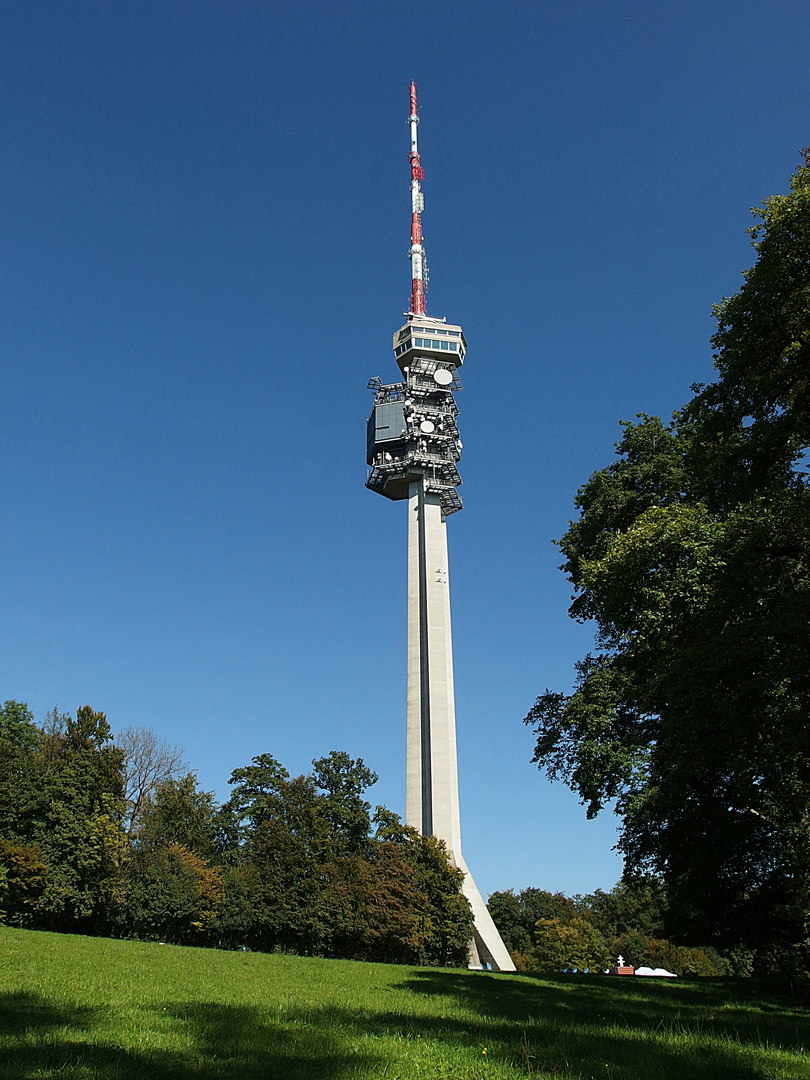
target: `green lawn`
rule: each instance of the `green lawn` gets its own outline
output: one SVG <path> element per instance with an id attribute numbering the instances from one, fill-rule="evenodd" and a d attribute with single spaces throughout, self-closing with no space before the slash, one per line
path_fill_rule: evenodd
<path id="1" fill-rule="evenodd" d="M 810 1078 L 810 1015 L 791 1002 L 785 986 L 748 980 L 680 980 L 662 983 L 638 978 L 510 976 L 197 949 L 30 932 L 0 927 L 0 1077 L 192 1080 L 197 1078 L 342 1080 L 346 1078 L 430 1078 L 434 1080 L 511 1080 L 523 1076 L 641 1080 L 752 1080 L 756 1078 Z"/>

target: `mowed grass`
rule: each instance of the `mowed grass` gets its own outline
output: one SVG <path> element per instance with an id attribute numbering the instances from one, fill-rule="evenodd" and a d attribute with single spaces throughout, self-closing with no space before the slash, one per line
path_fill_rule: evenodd
<path id="1" fill-rule="evenodd" d="M 541 978 L 197 949 L 32 932 L 0 927 L 0 1077 L 119 1080 L 216 1078 L 338 1080 L 357 1078 L 461 1080 L 512 1080 L 523 1076 L 609 1080 L 746 1080 L 756 1078 L 810 1080 L 810 1015 L 791 1001 L 786 986 L 747 980 L 660 981 L 600 976 Z"/>

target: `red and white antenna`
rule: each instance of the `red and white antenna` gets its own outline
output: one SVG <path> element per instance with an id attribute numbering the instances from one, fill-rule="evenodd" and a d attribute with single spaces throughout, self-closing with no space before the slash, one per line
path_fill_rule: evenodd
<path id="1" fill-rule="evenodd" d="M 416 85 L 412 79 L 410 86 L 410 113 L 409 118 L 411 151 L 408 159 L 411 165 L 411 195 L 412 207 L 411 246 L 409 251 L 412 267 L 412 290 L 410 310 L 413 314 L 424 315 L 426 311 L 426 297 L 428 272 L 422 239 L 421 214 L 424 208 L 424 199 L 420 185 L 424 175 L 417 143 L 417 130 L 419 119 L 417 112 Z"/>

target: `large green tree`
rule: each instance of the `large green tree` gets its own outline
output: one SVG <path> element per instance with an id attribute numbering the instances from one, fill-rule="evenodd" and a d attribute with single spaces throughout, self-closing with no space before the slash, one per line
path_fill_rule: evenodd
<path id="1" fill-rule="evenodd" d="M 158 938 L 177 943 L 202 943 L 222 937 L 221 908 L 225 895 L 223 872 L 214 864 L 218 857 L 218 812 L 213 793 L 200 790 L 194 772 L 179 778 L 165 776 L 152 791 L 144 794 L 134 818 L 134 834 L 126 866 L 125 897 L 120 914 L 120 930 L 147 938 Z"/>
<path id="2" fill-rule="evenodd" d="M 42 779 L 41 756 L 43 732 L 34 722 L 33 715 L 24 703 L 8 700 L 0 709 L 0 838 L 9 841 L 32 841 L 38 820 L 44 815 L 45 807 Z"/>
<path id="3" fill-rule="evenodd" d="M 333 751 L 325 757 L 313 760 L 313 777 L 323 799 L 323 808 L 328 818 L 331 840 L 335 850 L 353 853 L 361 852 L 367 844 L 371 822 L 370 804 L 362 798 L 365 791 L 377 782 L 377 774 L 368 768 L 362 758 L 354 760 L 344 751 Z"/>
<path id="4" fill-rule="evenodd" d="M 172 842 L 156 848 L 148 848 L 137 851 L 134 858 L 134 867 L 129 877 L 124 908 L 126 917 L 124 927 L 144 939 L 160 939 L 177 944 L 205 943 L 216 930 L 217 910 L 225 894 L 221 872 L 180 843 Z"/>
<path id="5" fill-rule="evenodd" d="M 503 941 L 510 953 L 518 953 L 525 957 L 531 952 L 535 939 L 535 928 L 540 920 L 556 920 L 564 924 L 570 923 L 579 913 L 573 900 L 558 892 L 554 894 L 534 887 L 528 887 L 516 895 L 513 890 L 497 891 L 490 896 L 487 905 L 489 911 L 497 925 Z"/>
<path id="6" fill-rule="evenodd" d="M 693 387 L 695 397 L 667 424 L 645 415 L 625 426 L 616 462 L 594 474 L 577 495 L 578 518 L 559 542 L 575 593 L 570 614 L 597 623 L 597 650 L 578 663 L 574 693 L 545 691 L 526 718 L 536 733 L 535 761 L 553 778 L 562 778 L 581 795 L 591 817 L 613 800 L 623 823 L 620 843 L 629 875 L 652 871 L 663 879 L 669 900 L 670 932 L 684 939 L 730 945 L 741 942 L 775 954 L 782 962 L 810 968 L 810 497 L 805 469 L 810 429 L 810 171 L 806 163 L 797 169 L 787 194 L 773 196 L 753 211 L 759 220 L 751 230 L 757 257 L 739 292 L 716 306 L 717 330 L 712 340 L 718 377 L 711 385 Z"/>
<path id="7" fill-rule="evenodd" d="M 227 941 L 243 940 L 258 948 L 284 948 L 299 952 L 356 958 L 434 964 L 466 963 L 472 932 L 470 906 L 461 893 L 462 873 L 450 865 L 444 844 L 403 825 L 396 815 L 378 806 L 372 823 L 363 793 L 377 778 L 360 759 L 354 760 L 342 751 L 314 761 L 314 775 L 293 777 L 270 755 L 261 755 L 231 776 L 232 796 L 223 808 L 223 835 L 231 840 L 224 856 L 231 867 L 225 877 L 225 897 L 218 925 Z"/>
<path id="8" fill-rule="evenodd" d="M 123 887 L 122 866 L 126 856 L 126 836 L 122 825 L 124 813 L 122 754 L 112 743 L 112 732 L 104 714 L 86 706 L 77 709 L 75 717 L 63 716 L 64 727 L 51 732 L 45 740 L 42 755 L 42 783 L 47 802 L 45 815 L 37 824 L 33 835 L 48 869 L 48 879 L 38 910 L 43 925 L 55 929 L 100 932 L 107 926 L 121 900 Z"/>
<path id="9" fill-rule="evenodd" d="M 249 766 L 235 770 L 231 776 L 232 794 L 224 809 L 235 824 L 230 831 L 238 840 L 238 847 L 230 856 L 243 866 L 253 868 L 251 901 L 255 915 L 250 944 L 263 949 L 280 947 L 303 953 L 322 953 L 326 948 L 330 927 L 327 898 L 328 886 L 323 869 L 328 860 L 331 831 L 325 801 L 319 797 L 315 781 L 309 776 L 292 777 L 271 755 L 263 754 L 254 758 Z"/>
<path id="10" fill-rule="evenodd" d="M 166 847 L 171 844 L 181 845 L 207 861 L 216 861 L 219 854 L 219 815 L 214 793 L 200 790 L 195 773 L 191 772 L 181 777 L 169 777 L 158 783 L 154 791 L 140 804 L 135 835 L 135 847 L 139 849 Z"/>
<path id="11" fill-rule="evenodd" d="M 85 705 L 73 716 L 49 713 L 44 727 L 37 726 L 25 705 L 8 701 L 0 712 L 0 840 L 7 842 L 4 848 L 7 881 L 16 883 L 6 897 L 7 918 L 52 929 L 99 931 L 108 926 L 123 892 L 122 868 L 126 855 L 126 837 L 122 828 L 124 808 L 121 751 L 113 746 L 111 732 L 104 715 Z"/>
<path id="12" fill-rule="evenodd" d="M 389 881 L 388 889 L 401 890 L 408 884 L 415 891 L 416 901 L 408 914 L 416 919 L 411 949 L 401 951 L 396 958 L 402 962 L 447 966 L 461 966 L 468 962 L 474 926 L 470 905 L 462 892 L 463 872 L 450 863 L 444 841 L 418 833 L 413 827 L 403 824 L 397 815 L 378 805 L 373 819 L 376 826 L 374 841 L 378 853 L 392 847 L 397 850 L 397 858 L 388 862 L 389 870 L 396 868 L 395 876 L 399 881 Z M 380 856 L 372 853 L 372 860 Z"/>

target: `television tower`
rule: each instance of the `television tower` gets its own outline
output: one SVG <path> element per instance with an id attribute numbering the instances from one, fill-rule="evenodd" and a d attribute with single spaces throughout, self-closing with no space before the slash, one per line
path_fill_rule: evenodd
<path id="1" fill-rule="evenodd" d="M 408 499 L 408 625 L 406 822 L 424 834 L 444 840 L 451 863 L 464 872 L 463 891 L 471 905 L 476 926 L 470 949 L 470 967 L 482 967 L 482 961 L 503 972 L 516 970 L 461 854 L 461 844 L 446 518 L 463 507 L 457 488 L 462 483 L 457 467 L 461 451 L 454 391 L 462 389 L 458 375 L 467 349 L 462 327 L 426 315 L 427 271 L 421 224 L 424 201 L 421 186 L 424 176 L 417 140 L 418 117 L 415 82 L 410 84 L 411 245 L 409 251 L 412 271 L 411 298 L 405 324 L 394 334 L 393 348 L 403 381 L 385 385 L 376 376 L 367 384 L 376 396 L 367 431 L 368 488 L 396 501 Z"/>

